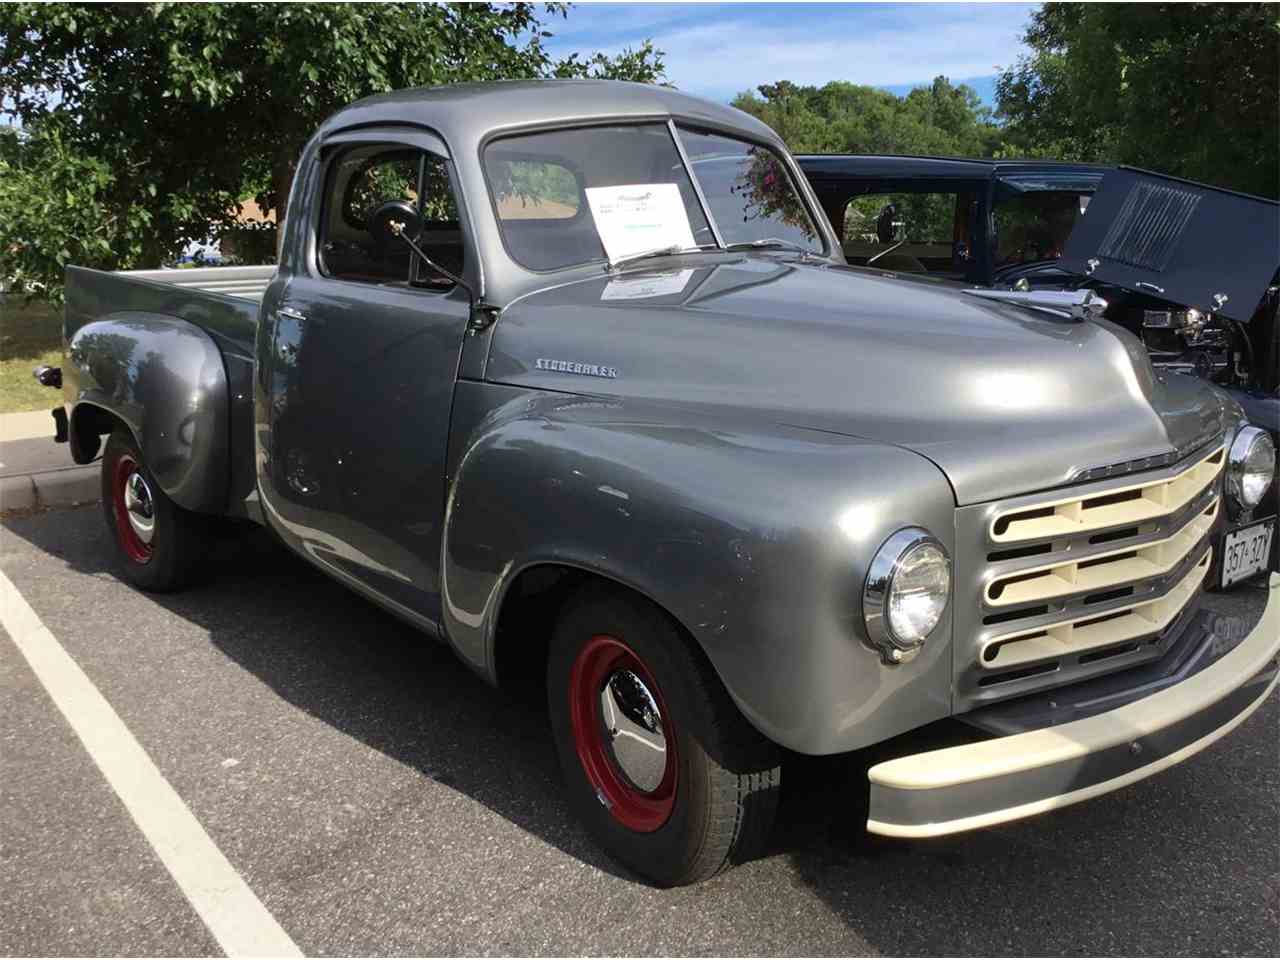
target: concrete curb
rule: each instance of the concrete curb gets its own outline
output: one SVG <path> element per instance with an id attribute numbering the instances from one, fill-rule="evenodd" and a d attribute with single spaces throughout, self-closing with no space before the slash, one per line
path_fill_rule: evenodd
<path id="1" fill-rule="evenodd" d="M 30 474 L 0 478 L 0 512 L 15 510 L 28 510 L 58 506 L 70 506 L 100 500 L 101 489 L 99 464 L 95 463 L 90 465 L 69 467 Z"/>

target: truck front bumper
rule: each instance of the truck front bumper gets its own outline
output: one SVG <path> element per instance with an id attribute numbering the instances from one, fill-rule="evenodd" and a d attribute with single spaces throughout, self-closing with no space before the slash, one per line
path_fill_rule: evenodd
<path id="1" fill-rule="evenodd" d="M 1200 671 L 1167 688 L 1109 711 L 1058 725 L 886 761 L 870 768 L 869 832 L 898 837 L 927 837 L 955 833 L 1023 818 L 1098 796 L 1152 775 L 1194 755 L 1237 727 L 1265 701 L 1280 677 L 1280 573 L 1271 575 L 1263 618 L 1238 645 Z"/>

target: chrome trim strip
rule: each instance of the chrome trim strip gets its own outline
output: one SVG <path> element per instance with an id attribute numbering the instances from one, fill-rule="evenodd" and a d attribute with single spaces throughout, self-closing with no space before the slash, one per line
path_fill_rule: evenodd
<path id="1" fill-rule="evenodd" d="M 1098 465 L 1077 470 L 1072 476 L 1069 485 L 1125 476 L 1129 474 L 1162 467 L 1172 467 L 1200 454 L 1215 442 L 1225 443 L 1225 437 L 1215 433 L 1209 433 L 1201 436 L 1187 444 L 1162 454 L 1156 454 L 1117 463 Z"/>

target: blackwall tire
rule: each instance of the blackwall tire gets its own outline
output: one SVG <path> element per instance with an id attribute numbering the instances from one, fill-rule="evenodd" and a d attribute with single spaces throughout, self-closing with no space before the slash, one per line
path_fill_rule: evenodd
<path id="1" fill-rule="evenodd" d="M 780 791 L 780 750 L 752 728 L 732 701 L 704 655 L 664 613 L 641 598 L 621 589 L 591 586 L 567 602 L 554 631 L 549 649 L 547 685 L 551 724 L 571 808 L 602 847 L 620 863 L 660 886 L 676 886 L 702 881 L 761 852 L 773 823 Z M 617 728 L 627 726 L 664 746 L 663 760 L 643 768 L 646 747 L 632 748 L 643 756 L 627 770 L 624 752 L 636 737 Z M 633 691 L 633 702 L 617 707 Z M 635 717 L 640 727 L 619 716 Z"/>
<path id="2" fill-rule="evenodd" d="M 148 468 L 131 435 L 120 429 L 111 435 L 104 450 L 101 473 L 103 509 L 107 526 L 119 564 L 126 578 L 136 586 L 147 591 L 162 592 L 177 590 L 191 583 L 199 573 L 213 541 L 209 519 L 180 508 L 163 491 Z"/>

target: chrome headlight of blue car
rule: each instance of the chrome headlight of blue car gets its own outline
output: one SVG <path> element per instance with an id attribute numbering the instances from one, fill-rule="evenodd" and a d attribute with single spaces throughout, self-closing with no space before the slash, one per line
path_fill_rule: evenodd
<path id="1" fill-rule="evenodd" d="M 878 650 L 886 663 L 902 663 L 915 656 L 941 619 L 951 593 L 951 567 L 949 557 L 943 544 L 921 527 L 900 529 L 881 546 L 870 566 L 864 587 L 863 608 L 869 644 Z"/>
<path id="2" fill-rule="evenodd" d="M 1267 432 L 1253 426 L 1244 426 L 1238 432 L 1229 450 L 1226 479 L 1226 490 L 1233 515 L 1252 510 L 1261 503 L 1274 478 L 1276 462 L 1276 454 L 1274 444 Z"/>

